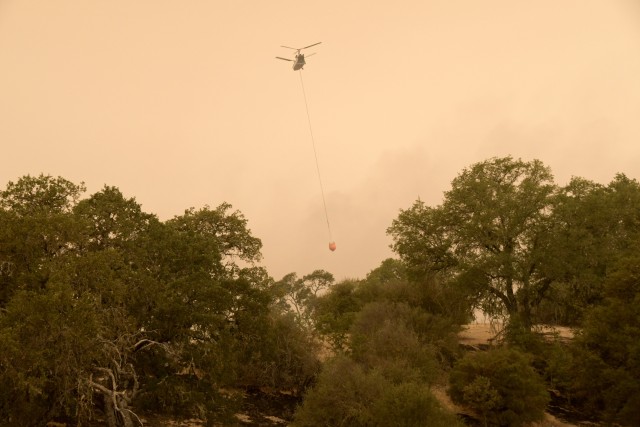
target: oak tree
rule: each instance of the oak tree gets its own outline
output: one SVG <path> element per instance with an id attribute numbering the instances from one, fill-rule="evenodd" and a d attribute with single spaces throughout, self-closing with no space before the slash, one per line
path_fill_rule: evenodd
<path id="1" fill-rule="evenodd" d="M 527 328 L 531 327 L 533 310 L 545 296 L 553 280 L 540 273 L 545 260 L 544 246 L 547 238 L 557 186 L 549 169 L 537 160 L 527 162 L 507 157 L 491 159 L 472 165 L 453 180 L 451 189 L 445 193 L 443 204 L 432 208 L 419 200 L 407 210 L 403 210 L 387 231 L 394 239 L 393 248 L 407 265 L 416 279 L 438 274 L 439 278 L 453 286 L 464 288 L 468 294 L 477 297 L 477 303 L 484 311 L 494 315 L 507 314 L 511 320 L 520 322 Z"/>

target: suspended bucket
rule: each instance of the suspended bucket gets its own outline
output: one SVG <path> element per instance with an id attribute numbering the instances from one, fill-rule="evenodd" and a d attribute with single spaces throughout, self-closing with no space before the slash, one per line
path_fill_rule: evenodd
<path id="1" fill-rule="evenodd" d="M 336 249 L 336 243 L 334 242 L 330 242 L 329 244 L 329 248 L 331 251 L 335 251 Z"/>

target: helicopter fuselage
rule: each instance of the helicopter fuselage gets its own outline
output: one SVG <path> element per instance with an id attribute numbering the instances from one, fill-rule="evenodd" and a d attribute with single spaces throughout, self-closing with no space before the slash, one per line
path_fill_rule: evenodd
<path id="1" fill-rule="evenodd" d="M 296 71 L 302 69 L 306 63 L 304 58 L 304 54 L 299 54 L 297 55 L 293 65 L 293 70 Z"/>

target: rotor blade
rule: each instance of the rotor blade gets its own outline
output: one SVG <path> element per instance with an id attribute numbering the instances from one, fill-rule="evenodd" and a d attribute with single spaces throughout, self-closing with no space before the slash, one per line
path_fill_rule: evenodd
<path id="1" fill-rule="evenodd" d="M 287 46 L 285 46 L 281 45 L 281 47 L 287 48 L 295 50 L 299 50 L 299 49 Z"/>
<path id="2" fill-rule="evenodd" d="M 319 42 L 302 48 L 300 49 L 305 49 L 310 47 L 315 46 L 322 43 L 323 42 Z"/>
<path id="3" fill-rule="evenodd" d="M 293 62 L 293 60 L 291 59 L 279 57 L 277 57 L 275 58 L 283 60 Z"/>
<path id="4" fill-rule="evenodd" d="M 316 54 L 316 52 L 315 52 L 313 53 L 312 53 L 305 55 L 305 58 L 307 58 Z"/>

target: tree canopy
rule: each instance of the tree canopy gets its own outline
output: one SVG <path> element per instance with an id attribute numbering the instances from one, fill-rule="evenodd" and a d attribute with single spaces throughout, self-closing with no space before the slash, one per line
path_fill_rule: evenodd
<path id="1" fill-rule="evenodd" d="M 388 230 L 394 240 L 393 248 L 410 267 L 415 274 L 424 275 L 440 273 L 458 286 L 462 286 L 478 296 L 478 302 L 484 310 L 490 313 L 506 312 L 512 317 L 520 316 L 526 324 L 530 324 L 532 307 L 543 297 L 550 285 L 550 279 L 539 273 L 545 256 L 541 250 L 547 237 L 556 189 L 550 169 L 538 161 L 526 162 L 508 157 L 491 159 L 471 166 L 453 180 L 451 189 L 445 193 L 443 204 L 432 209 L 419 200 L 408 210 L 403 211 Z"/>
<path id="2" fill-rule="evenodd" d="M 117 188 L 107 186 L 87 198 L 81 198 L 84 187 L 60 178 L 42 175 L 38 177 L 27 176 L 9 184 L 0 194 L 0 417 L 12 426 L 42 425 L 52 418 L 86 421 L 100 417 L 110 426 L 134 426 L 141 410 L 165 411 L 201 417 L 212 422 L 233 414 L 236 399 L 219 392 L 225 385 L 301 387 L 317 370 L 313 342 L 298 323 L 290 321 L 291 310 L 278 304 L 273 280 L 255 262 L 260 259 L 261 241 L 252 236 L 244 216 L 225 202 L 216 208 L 187 209 L 184 214 L 163 222 L 154 215 L 144 212 L 134 198 L 126 198 Z"/>
<path id="3" fill-rule="evenodd" d="M 640 234 L 640 183 L 620 173 L 607 185 L 574 176 L 565 186 L 556 184 L 549 168 L 541 162 L 504 157 L 485 160 L 464 169 L 452 182 L 440 205 L 430 206 L 420 200 L 401 212 L 388 229 L 398 259 L 386 259 L 363 279 L 336 280 L 330 272 L 319 269 L 302 276 L 292 272 L 276 282 L 260 264 L 262 241 L 253 235 L 243 214 L 224 202 L 215 207 L 190 208 L 167 221 L 143 210 L 138 202 L 110 185 L 86 197 L 84 184 L 46 175 L 22 177 L 0 191 L 0 418 L 6 426 L 40 426 L 52 421 L 84 425 L 98 421 L 111 427 L 141 425 L 140 418 L 149 413 L 199 418 L 209 425 L 234 424 L 240 407 L 256 406 L 246 398 L 257 390 L 271 397 L 283 390 L 294 401 L 285 417 L 296 425 L 344 424 L 357 425 L 457 425 L 462 422 L 437 401 L 432 386 L 449 383 L 451 398 L 473 411 L 487 425 L 516 425 L 541 418 L 550 388 L 554 401 L 565 399 L 565 407 L 579 410 L 591 419 L 626 425 L 638 425 L 639 368 L 638 277 Z M 471 347 L 461 346 L 457 334 L 478 309 L 507 321 L 508 328 L 490 351 L 470 356 Z M 551 341 L 530 332 L 540 322 L 578 327 L 573 342 Z"/>
<path id="4" fill-rule="evenodd" d="M 555 184 L 550 169 L 537 160 L 527 162 L 506 157 L 489 159 L 466 168 L 453 181 L 441 205 L 432 208 L 419 200 L 398 215 L 388 230 L 394 241 L 392 246 L 414 279 L 433 275 L 475 299 L 476 306 L 492 316 L 504 316 L 528 329 L 540 317 L 543 310 L 562 307 L 564 314 L 560 320 L 576 321 L 584 308 L 599 298 L 605 271 L 619 252 L 631 244 L 637 231 L 640 190 L 638 183 L 619 174 L 607 188 L 576 177 L 564 188 Z M 573 312 L 568 313 L 567 300 L 572 300 Z"/>

